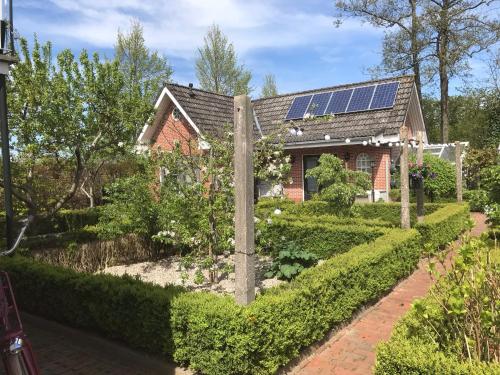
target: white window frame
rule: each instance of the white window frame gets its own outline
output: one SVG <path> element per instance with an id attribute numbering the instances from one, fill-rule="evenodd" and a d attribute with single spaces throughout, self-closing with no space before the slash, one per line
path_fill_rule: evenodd
<path id="1" fill-rule="evenodd" d="M 358 154 L 356 158 L 356 170 L 358 171 L 362 171 L 367 173 L 371 173 L 371 160 L 370 156 L 366 153 L 362 152 L 363 153 Z"/>

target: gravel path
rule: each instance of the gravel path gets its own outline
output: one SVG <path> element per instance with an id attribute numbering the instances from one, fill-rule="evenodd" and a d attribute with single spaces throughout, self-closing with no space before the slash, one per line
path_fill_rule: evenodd
<path id="1" fill-rule="evenodd" d="M 167 284 L 180 285 L 184 286 L 192 290 L 206 290 L 218 293 L 225 293 L 234 294 L 234 255 L 230 255 L 226 257 L 221 256 L 217 258 L 218 282 L 213 284 L 209 283 L 209 274 L 208 270 L 202 270 L 199 265 L 203 261 L 199 258 L 186 263 L 186 259 L 175 256 L 153 262 L 144 262 L 126 265 L 115 266 L 106 268 L 101 272 L 119 276 L 126 274 L 140 278 L 142 281 L 149 282 L 163 286 Z M 264 289 L 277 285 L 284 282 L 276 279 L 266 279 L 264 274 L 271 263 L 271 257 L 256 256 L 256 293 L 260 292 Z"/>

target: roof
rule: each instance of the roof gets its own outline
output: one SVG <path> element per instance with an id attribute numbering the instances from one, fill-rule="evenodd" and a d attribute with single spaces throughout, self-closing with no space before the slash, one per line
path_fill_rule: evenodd
<path id="1" fill-rule="evenodd" d="M 383 132 L 384 135 L 397 135 L 405 120 L 414 84 L 414 76 L 397 77 L 349 84 L 277 96 L 253 101 L 255 110 L 262 130 L 264 134 L 273 131 L 281 125 L 294 98 L 306 94 L 314 94 L 373 84 L 384 83 L 398 80 L 400 84 L 393 108 L 349 113 L 337 114 L 332 118 L 328 116 L 318 117 L 312 120 L 293 120 L 294 125 L 304 129 L 303 135 L 299 138 L 301 142 L 324 140 L 326 134 L 330 135 L 331 139 L 341 139 L 363 137 L 373 137 Z M 286 141 L 292 143 L 298 140 L 296 136 L 288 135 Z"/>
<path id="2" fill-rule="evenodd" d="M 258 99 L 252 101 L 258 124 L 263 134 L 269 134 L 279 129 L 286 123 L 303 129 L 303 135 L 299 137 L 287 134 L 285 140 L 287 144 L 309 142 L 324 141 L 327 133 L 332 140 L 343 140 L 347 138 L 364 138 L 382 136 L 398 136 L 400 127 L 404 124 L 411 100 L 418 100 L 415 90 L 414 76 L 401 76 L 322 88 Z M 333 116 L 320 116 L 313 119 L 288 121 L 284 120 L 288 110 L 295 97 L 307 94 L 313 94 L 394 81 L 399 81 L 400 85 L 392 108 L 339 114 Z M 178 103 L 201 133 L 217 136 L 224 125 L 233 123 L 233 97 L 171 83 L 167 83 L 165 87 Z M 256 126 L 255 133 L 259 134 Z M 424 129 L 422 120 L 421 128 Z"/>

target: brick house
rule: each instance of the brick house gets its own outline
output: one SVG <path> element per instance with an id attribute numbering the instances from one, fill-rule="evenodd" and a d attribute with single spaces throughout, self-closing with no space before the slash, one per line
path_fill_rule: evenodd
<path id="1" fill-rule="evenodd" d="M 423 132 L 424 143 L 428 143 L 420 105 L 413 76 L 402 76 L 281 95 L 275 97 L 253 100 L 255 137 L 264 136 L 283 126 L 289 129 L 285 138 L 285 149 L 292 157 L 292 183 L 284 187 L 285 195 L 296 201 L 308 200 L 317 189 L 315 181 L 304 177 L 307 170 L 315 166 L 321 153 L 332 153 L 344 160 L 347 168 L 362 170 L 372 175 L 374 182 L 375 198 L 387 200 L 391 183 L 390 168 L 399 156 L 400 145 L 399 130 L 405 124 L 409 128 L 410 140 L 419 131 Z M 172 148 L 175 143 L 180 143 L 185 152 L 189 152 L 194 141 L 199 151 L 208 148 L 202 134 L 217 135 L 224 124 L 233 124 L 233 97 L 212 93 L 190 87 L 170 83 L 165 85 L 155 105 L 156 113 L 152 121 L 145 126 L 138 140 L 138 147 L 144 149 L 151 147 L 167 150 Z M 269 188 L 263 183 L 258 188 L 260 195 L 269 194 Z"/>

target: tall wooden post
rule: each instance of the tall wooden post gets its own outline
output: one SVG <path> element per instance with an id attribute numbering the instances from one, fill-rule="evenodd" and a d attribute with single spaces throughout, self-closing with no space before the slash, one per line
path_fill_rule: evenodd
<path id="1" fill-rule="evenodd" d="M 424 178 L 419 178 L 416 192 L 417 206 L 417 221 L 421 223 L 424 219 Z M 417 137 L 418 144 L 417 155 L 417 165 L 422 167 L 423 163 L 423 132 L 418 130 Z"/>
<path id="2" fill-rule="evenodd" d="M 409 199 L 409 182 L 408 159 L 408 128 L 404 125 L 400 131 L 400 137 L 402 145 L 402 151 L 400 157 L 400 172 L 401 206 L 401 228 L 406 229 L 410 229 L 410 222 Z"/>
<path id="3" fill-rule="evenodd" d="M 250 98 L 244 95 L 234 97 L 234 153 L 235 183 L 235 276 L 236 280 L 235 291 L 236 303 L 246 305 L 252 302 L 255 298 L 254 228 L 254 188 L 253 165 L 253 113 Z"/>
<path id="4" fill-rule="evenodd" d="M 462 172 L 461 145 L 459 141 L 455 141 L 455 155 L 456 177 L 456 188 L 457 202 L 462 202 Z"/>

